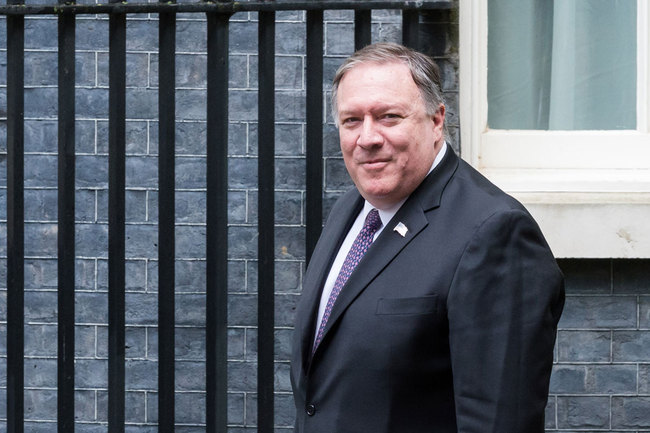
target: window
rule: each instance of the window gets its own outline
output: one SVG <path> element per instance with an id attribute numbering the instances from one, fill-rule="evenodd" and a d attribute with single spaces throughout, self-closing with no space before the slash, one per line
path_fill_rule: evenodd
<path id="1" fill-rule="evenodd" d="M 555 254 L 560 257 L 650 257 L 650 38 L 648 30 L 650 11 L 647 0 L 460 0 L 460 108 L 462 156 L 494 182 L 523 202 L 538 220 Z"/>

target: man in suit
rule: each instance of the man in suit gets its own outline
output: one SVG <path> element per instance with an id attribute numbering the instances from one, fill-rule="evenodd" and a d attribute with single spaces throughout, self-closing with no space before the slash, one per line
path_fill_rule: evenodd
<path id="1" fill-rule="evenodd" d="M 445 107 L 442 99 L 437 68 L 430 58 L 399 45 L 382 43 L 368 46 L 347 59 L 335 75 L 333 91 L 333 109 L 345 165 L 356 187 L 341 197 L 333 207 L 305 274 L 302 297 L 297 313 L 291 372 L 297 415 L 295 433 L 542 433 L 557 324 L 564 302 L 563 277 L 536 223 L 522 206 L 457 157 L 445 141 Z"/>

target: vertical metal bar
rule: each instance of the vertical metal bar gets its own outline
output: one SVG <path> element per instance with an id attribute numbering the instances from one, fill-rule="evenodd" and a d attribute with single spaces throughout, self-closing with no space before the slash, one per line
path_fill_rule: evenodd
<path id="1" fill-rule="evenodd" d="M 125 82 L 126 60 L 126 15 L 122 13 L 110 15 L 109 20 L 109 240 L 109 256 L 108 260 L 109 274 L 109 361 L 108 429 L 109 433 L 124 433 L 125 409 L 125 241 Z"/>
<path id="2" fill-rule="evenodd" d="M 416 10 L 402 10 L 402 17 L 403 20 L 402 25 L 402 40 L 404 45 L 414 49 L 419 49 L 419 12 Z"/>
<path id="3" fill-rule="evenodd" d="M 58 27 L 58 154 L 58 351 L 57 432 L 62 433 L 74 433 L 74 422 L 75 410 L 74 394 L 75 318 L 75 15 L 68 13 L 64 13 L 59 16 Z"/>
<path id="4" fill-rule="evenodd" d="M 227 154 L 228 132 L 228 76 L 229 14 L 207 13 L 208 36 L 207 47 L 208 51 L 207 70 L 207 167 L 206 252 L 206 308 L 206 433 L 227 433 L 227 281 L 228 264 L 227 260 L 228 242 L 227 234 L 228 182 L 228 163 Z"/>
<path id="5" fill-rule="evenodd" d="M 320 235 L 322 227 L 323 162 L 323 84 L 323 11 L 307 11 L 307 33 L 306 64 L 307 68 L 306 99 L 306 225 L 306 259 L 308 263 Z"/>
<path id="6" fill-rule="evenodd" d="M 159 255 L 158 344 L 159 358 L 158 381 L 158 421 L 160 433 L 173 433 L 175 422 L 175 400 L 174 396 L 175 380 L 175 65 L 176 13 L 161 13 L 159 17 L 159 195 L 159 224 L 158 243 Z"/>
<path id="7" fill-rule="evenodd" d="M 258 108 L 258 227 L 259 234 L 258 245 L 258 399 L 258 433 L 272 433 L 274 429 L 274 280 L 274 226 L 275 146 L 275 12 L 260 12 L 258 32 L 258 71 L 259 75 Z"/>
<path id="8" fill-rule="evenodd" d="M 7 16 L 7 232 L 7 429 L 8 433 L 22 433 L 24 429 L 24 266 L 24 16 Z M 10 0 L 9 4 L 20 4 Z"/>
<path id="9" fill-rule="evenodd" d="M 355 10 L 355 50 L 358 50 L 371 43 L 371 10 Z"/>

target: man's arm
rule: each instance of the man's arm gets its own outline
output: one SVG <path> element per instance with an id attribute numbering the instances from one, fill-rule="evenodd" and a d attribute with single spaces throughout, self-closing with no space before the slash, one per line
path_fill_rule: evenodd
<path id="1" fill-rule="evenodd" d="M 468 244 L 457 269 L 448 297 L 449 333 L 458 433 L 544 433 L 544 418 L 557 324 L 564 304 L 563 278 L 551 253 L 536 224 L 525 211 L 516 209 L 494 214 L 479 227 Z"/>

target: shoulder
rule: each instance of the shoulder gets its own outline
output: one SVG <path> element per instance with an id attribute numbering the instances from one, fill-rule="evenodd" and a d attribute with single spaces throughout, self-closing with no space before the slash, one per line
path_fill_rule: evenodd
<path id="1" fill-rule="evenodd" d="M 363 205 L 363 198 L 355 187 L 352 187 L 336 199 L 329 212 L 325 223 L 325 227 L 329 226 L 334 222 L 337 224 L 341 222 L 341 218 L 346 221 L 351 214 L 357 214 Z"/>
<path id="2" fill-rule="evenodd" d="M 494 184 L 466 162 L 459 159 L 457 168 L 446 184 L 440 198 L 440 209 L 447 215 L 453 215 L 454 222 L 468 228 L 472 226 L 477 228 L 488 220 L 497 221 L 504 219 L 509 219 L 515 216 L 532 221 L 532 217 L 521 203 Z"/>
<path id="3" fill-rule="evenodd" d="M 493 183 L 477 170 L 461 159 L 459 165 L 452 182 L 451 185 L 462 189 L 463 193 L 470 194 L 473 199 L 481 200 L 481 203 L 491 203 L 491 207 L 507 209 L 524 209 L 523 205 L 516 200 Z"/>
<path id="4" fill-rule="evenodd" d="M 363 200 L 359 192 L 356 187 L 352 187 L 346 191 L 336 199 L 332 208 L 330 212 L 330 216 L 333 212 L 348 208 L 351 206 L 355 206 L 359 200 Z"/>

